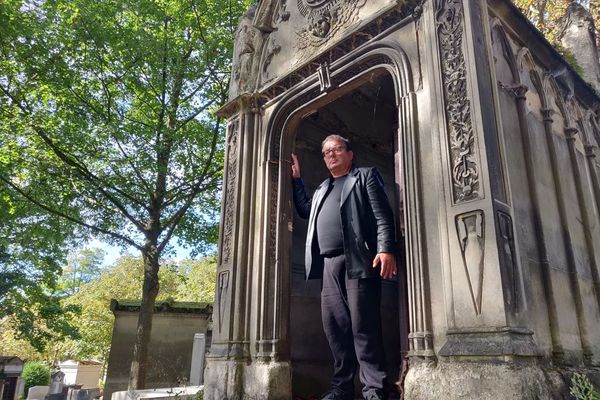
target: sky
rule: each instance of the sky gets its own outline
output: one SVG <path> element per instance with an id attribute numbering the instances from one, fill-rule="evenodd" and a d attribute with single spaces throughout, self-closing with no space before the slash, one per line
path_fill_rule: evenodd
<path id="1" fill-rule="evenodd" d="M 99 248 L 105 251 L 105 256 L 103 260 L 102 267 L 108 267 L 114 265 L 117 259 L 127 254 L 135 256 L 139 256 L 139 251 L 132 247 L 123 251 L 121 247 L 113 246 L 100 240 L 94 239 L 85 246 L 87 248 Z M 187 258 L 191 258 L 190 253 L 190 249 L 186 249 L 178 245 L 177 245 L 175 237 L 172 241 L 174 247 L 175 255 L 168 258 L 175 260 L 181 260 Z"/>

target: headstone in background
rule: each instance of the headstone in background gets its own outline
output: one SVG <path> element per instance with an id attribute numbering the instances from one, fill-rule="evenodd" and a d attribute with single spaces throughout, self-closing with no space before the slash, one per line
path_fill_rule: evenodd
<path id="1" fill-rule="evenodd" d="M 29 389 L 27 396 L 27 400 L 44 400 L 49 391 L 50 387 L 48 386 L 34 386 L 30 388 Z"/>
<path id="2" fill-rule="evenodd" d="M 62 394 L 63 384 L 65 376 L 65 373 L 59 370 L 58 370 L 51 375 L 51 383 L 49 391 L 49 394 Z"/>
<path id="3" fill-rule="evenodd" d="M 66 400 L 66 394 L 62 392 L 57 392 L 59 393 L 50 393 L 46 396 L 45 400 Z"/>
<path id="4" fill-rule="evenodd" d="M 95 398 L 100 396 L 100 392 L 99 388 L 86 389 L 76 388 L 71 388 L 67 396 L 67 400 L 92 400 Z"/>
<path id="5" fill-rule="evenodd" d="M 202 333 L 195 333 L 193 341 L 192 356 L 190 374 L 190 384 L 195 386 L 203 384 L 203 380 L 204 364 L 206 348 L 206 335 Z"/>

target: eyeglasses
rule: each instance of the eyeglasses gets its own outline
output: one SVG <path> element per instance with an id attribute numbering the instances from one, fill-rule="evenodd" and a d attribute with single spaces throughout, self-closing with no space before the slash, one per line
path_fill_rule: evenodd
<path id="1" fill-rule="evenodd" d="M 343 146 L 336 146 L 322 151 L 323 158 L 324 157 L 326 157 L 333 153 L 337 154 L 341 154 L 342 152 L 346 151 L 346 148 Z"/>

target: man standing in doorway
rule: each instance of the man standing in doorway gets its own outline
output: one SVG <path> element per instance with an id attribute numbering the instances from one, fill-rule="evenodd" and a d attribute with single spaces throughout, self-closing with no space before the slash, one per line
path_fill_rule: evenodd
<path id="1" fill-rule="evenodd" d="M 303 218 L 309 218 L 305 255 L 307 279 L 322 278 L 321 305 L 323 327 L 334 359 L 334 372 L 330 390 L 321 400 L 354 399 L 354 376 L 359 365 L 363 399 L 384 399 L 387 380 L 381 329 L 380 302 L 381 294 L 381 278 L 388 279 L 396 275 L 394 217 L 383 188 L 383 181 L 376 168 L 357 168 L 353 166 L 353 154 L 348 139 L 338 135 L 330 135 L 321 143 L 323 158 L 331 176 L 318 187 L 311 199 L 307 194 L 301 176 L 298 157 L 292 153 L 292 175 L 294 187 L 294 202 L 299 215 Z"/>

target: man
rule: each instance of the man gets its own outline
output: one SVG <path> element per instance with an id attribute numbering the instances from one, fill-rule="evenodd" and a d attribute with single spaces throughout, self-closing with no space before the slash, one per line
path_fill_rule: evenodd
<path id="1" fill-rule="evenodd" d="M 363 386 L 362 394 L 365 399 L 381 399 L 385 397 L 386 376 L 381 329 L 380 304 L 381 291 L 380 278 L 388 279 L 397 274 L 395 255 L 395 231 L 392 212 L 383 188 L 383 180 L 375 168 L 357 168 L 353 166 L 353 154 L 348 140 L 338 135 L 329 135 L 322 143 L 322 155 L 331 176 L 318 187 L 311 200 L 307 194 L 301 177 L 299 160 L 296 155 L 292 153 L 292 175 L 294 186 L 294 200 L 299 216 L 309 219 L 306 243 L 306 279 L 322 278 L 321 305 L 323 327 L 334 359 L 334 371 L 330 391 L 321 399 L 354 399 L 354 387 L 353 382 L 358 363 L 360 367 L 360 379 Z"/>

